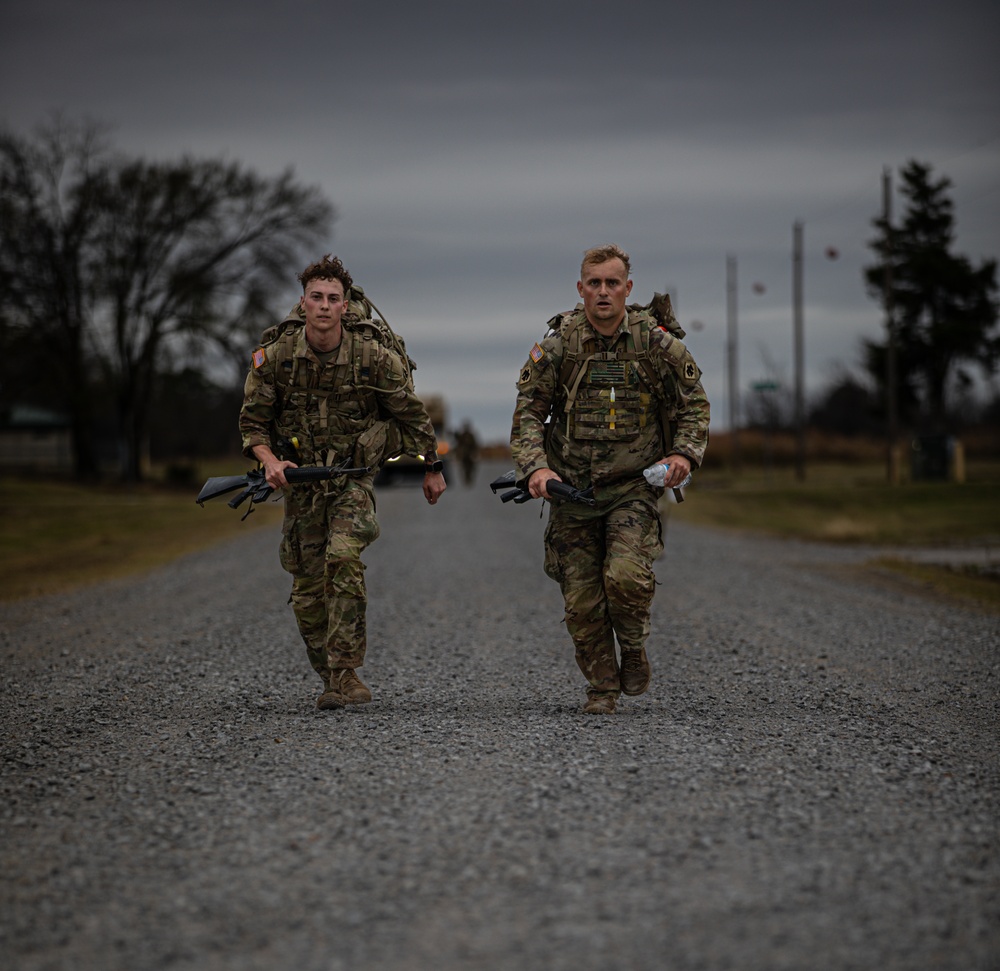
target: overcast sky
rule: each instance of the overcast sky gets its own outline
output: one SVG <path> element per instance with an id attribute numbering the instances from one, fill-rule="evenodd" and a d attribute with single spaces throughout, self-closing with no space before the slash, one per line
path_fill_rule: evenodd
<path id="1" fill-rule="evenodd" d="M 975 261 L 1000 256 L 1000 5 L 995 0 L 681 3 L 505 2 L 358 2 L 179 0 L 157 5 L 125 0 L 7 0 L 0 9 L 0 123 L 27 134 L 56 109 L 71 119 L 106 122 L 118 149 L 147 158 L 222 157 L 274 176 L 288 168 L 334 203 L 338 216 L 329 244 L 405 339 L 418 364 L 417 391 L 447 394 L 454 424 L 469 417 L 485 439 L 507 438 L 518 370 L 549 316 L 575 305 L 580 256 L 589 246 L 616 241 L 632 254 L 635 299 L 671 290 L 715 410 L 717 427 L 726 426 L 726 258 L 737 260 L 740 389 L 766 377 L 792 384 L 792 242 L 794 222 L 804 223 L 806 390 L 812 395 L 839 374 L 858 370 L 859 339 L 880 337 L 881 312 L 861 281 L 874 219 L 880 210 L 882 172 L 917 158 L 954 182 L 958 251 Z M 289 267 L 289 297 L 296 296 L 298 267 Z"/>

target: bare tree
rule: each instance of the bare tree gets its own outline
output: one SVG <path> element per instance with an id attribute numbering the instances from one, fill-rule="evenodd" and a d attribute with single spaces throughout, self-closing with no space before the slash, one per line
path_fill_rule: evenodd
<path id="1" fill-rule="evenodd" d="M 91 368 L 87 352 L 87 331 L 94 304 L 93 285 L 85 270 L 91 261 L 99 203 L 96 187 L 104 165 L 108 164 L 103 131 L 96 125 L 68 125 L 58 116 L 39 130 L 34 141 L 0 131 L 0 382 L 0 398 L 8 407 L 17 400 L 65 411 L 71 423 L 74 470 L 79 479 L 97 476 L 98 466 L 92 431 L 94 399 L 90 385 Z"/>
<path id="2" fill-rule="evenodd" d="M 134 162 L 109 173 L 102 186 L 102 217 L 95 254 L 100 260 L 90 268 L 100 296 L 95 320 L 101 357 L 109 384 L 115 389 L 125 479 L 140 479 L 143 446 L 156 373 L 184 348 L 229 345 L 249 307 L 263 307 L 266 293 L 287 284 L 288 270 L 300 253 L 327 232 L 334 212 L 318 191 L 296 186 L 289 171 L 272 181 L 235 166 L 213 161 L 185 160 L 169 165 Z"/>
<path id="3" fill-rule="evenodd" d="M 52 124 L 32 140 L 0 133 L 0 216 L 4 222 L 0 255 L 0 351 L 15 344 L 19 351 L 17 369 L 0 362 L 0 392 L 11 397 L 44 380 L 48 394 L 72 415 L 76 471 L 81 476 L 97 474 L 97 463 L 92 441 L 94 389 L 111 389 L 124 479 L 139 480 L 157 375 L 216 353 L 245 359 L 247 331 L 274 317 L 269 295 L 286 288 L 289 271 L 331 231 L 334 209 L 318 190 L 297 185 L 290 170 L 276 178 L 264 178 L 236 164 L 188 159 L 173 163 L 112 159 L 95 129 Z"/>

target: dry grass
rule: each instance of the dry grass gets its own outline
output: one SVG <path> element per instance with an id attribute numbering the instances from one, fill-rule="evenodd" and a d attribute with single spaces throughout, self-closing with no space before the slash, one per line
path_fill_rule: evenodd
<path id="1" fill-rule="evenodd" d="M 274 522 L 281 514 L 280 504 L 261 505 L 245 523 L 240 522 L 241 511 L 230 510 L 220 498 L 201 508 L 193 501 L 198 489 L 184 490 L 148 485 L 132 488 L 109 486 L 83 487 L 71 483 L 7 478 L 0 481 L 0 600 L 11 600 L 63 591 L 157 567 L 179 556 L 236 536 L 240 531 Z"/>
<path id="2" fill-rule="evenodd" d="M 875 565 L 881 572 L 892 571 L 898 580 L 921 592 L 1000 613 L 1000 573 L 949 565 L 949 551 L 968 546 L 1000 551 L 1000 461 L 969 463 L 967 482 L 960 485 L 944 482 L 911 482 L 889 486 L 882 462 L 809 463 L 805 482 L 797 482 L 792 469 L 771 466 L 745 467 L 737 478 L 720 469 L 700 471 L 684 505 L 673 507 L 670 514 L 695 523 L 816 541 L 894 547 L 931 547 L 943 550 L 938 563 L 914 563 L 898 557 L 879 558 Z"/>
<path id="3" fill-rule="evenodd" d="M 896 557 L 879 557 L 866 566 L 869 571 L 890 571 L 895 577 L 904 579 L 911 588 L 916 587 L 929 596 L 935 597 L 945 602 L 958 602 L 974 606 L 987 612 L 1000 615 L 1000 572 L 973 565 L 954 565 L 917 563 Z"/>
<path id="4" fill-rule="evenodd" d="M 792 469 L 768 467 L 745 468 L 738 477 L 721 470 L 698 472 L 687 503 L 677 508 L 677 516 L 694 522 L 814 540 L 906 546 L 959 545 L 991 538 L 1000 546 L 1000 462 L 971 464 L 966 484 L 958 485 L 945 482 L 913 482 L 889 486 L 881 464 L 809 464 L 805 481 L 797 482 Z"/>

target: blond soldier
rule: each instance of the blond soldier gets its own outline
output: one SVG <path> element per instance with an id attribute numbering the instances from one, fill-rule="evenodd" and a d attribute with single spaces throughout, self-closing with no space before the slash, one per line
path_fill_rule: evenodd
<path id="1" fill-rule="evenodd" d="M 269 486 L 286 491 L 280 561 L 293 578 L 291 603 L 311 664 L 325 683 L 317 707 L 327 709 L 372 701 L 371 692 L 355 673 L 365 660 L 367 597 L 361 553 L 379 536 L 373 493 L 373 477 L 394 434 L 407 453 L 425 457 L 423 494 L 434 505 L 446 488 L 433 427 L 423 405 L 412 389 L 405 351 L 379 340 L 379 330 L 361 317 L 365 305 L 349 304 L 353 280 L 339 259 L 328 256 L 306 268 L 299 278 L 304 290 L 298 310 L 253 355 L 240 420 L 244 453 L 261 461 Z M 289 487 L 283 470 L 301 465 L 371 467 L 369 474 Z M 294 457 L 274 454 L 289 449 Z"/>
<path id="2" fill-rule="evenodd" d="M 632 288 L 629 254 L 610 244 L 585 252 L 577 288 L 583 307 L 551 319 L 547 336 L 532 348 L 520 376 L 510 441 L 519 482 L 536 498 L 550 498 L 545 485 L 552 479 L 566 481 L 579 489 L 594 488 L 596 507 L 553 501 L 545 534 L 545 572 L 560 584 L 565 603 L 565 620 L 575 646 L 576 660 L 588 683 L 585 713 L 613 714 L 620 694 L 641 695 L 648 687 L 651 673 L 646 651 L 655 581 L 653 565 L 663 548 L 658 500 L 665 489 L 649 486 L 641 471 L 657 462 L 669 465 L 665 488 L 677 487 L 702 460 L 708 442 L 709 404 L 700 380 L 702 375 L 686 347 L 648 309 L 625 305 Z"/>

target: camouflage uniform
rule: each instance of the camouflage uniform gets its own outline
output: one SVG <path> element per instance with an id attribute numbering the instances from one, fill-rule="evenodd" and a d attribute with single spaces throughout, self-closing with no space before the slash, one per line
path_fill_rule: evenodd
<path id="1" fill-rule="evenodd" d="M 408 368 L 399 353 L 377 340 L 373 329 L 360 320 L 344 315 L 342 344 L 325 365 L 308 345 L 301 317 L 292 315 L 275 338 L 255 351 L 246 381 L 240 424 L 244 454 L 252 458 L 254 446 L 263 444 L 300 466 L 347 465 L 374 467 L 371 475 L 297 484 L 286 491 L 280 563 L 294 577 L 290 601 L 312 665 L 328 686 L 331 669 L 362 667 L 366 651 L 366 591 L 361 553 L 379 536 L 372 479 L 380 461 L 398 447 L 411 454 L 429 454 L 436 450 L 436 437 L 423 404 L 407 386 Z"/>
<path id="2" fill-rule="evenodd" d="M 533 347 L 520 376 L 510 441 L 520 485 L 539 469 L 548 468 L 579 489 L 594 487 L 596 507 L 553 501 L 545 534 L 545 572 L 560 584 L 565 603 L 565 622 L 575 644 L 577 663 L 589 682 L 588 694 L 619 694 L 619 665 L 615 649 L 615 635 L 621 649 L 642 649 L 648 636 L 655 581 L 653 563 L 663 550 L 658 500 L 664 491 L 646 483 L 641 471 L 672 452 L 686 456 L 694 469 L 701 463 L 708 441 L 709 404 L 700 380 L 701 373 L 684 344 L 641 308 L 630 307 L 617 332 L 607 339 L 596 333 L 581 309 L 555 317 L 544 340 Z"/>

